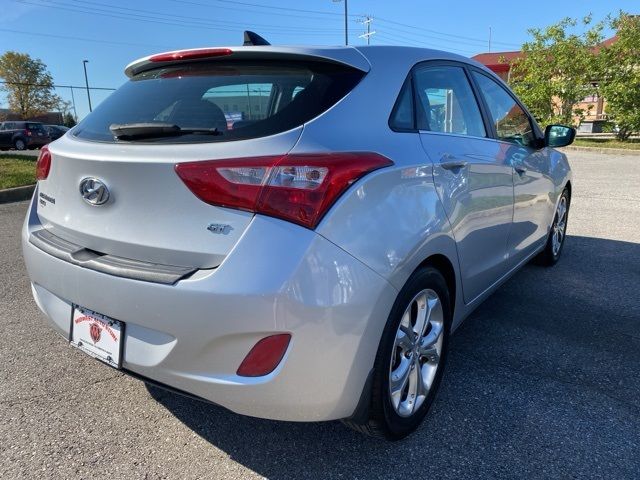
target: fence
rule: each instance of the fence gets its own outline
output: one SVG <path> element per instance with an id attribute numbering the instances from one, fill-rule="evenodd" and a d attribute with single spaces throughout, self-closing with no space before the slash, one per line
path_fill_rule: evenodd
<path id="1" fill-rule="evenodd" d="M 91 105 L 95 108 L 99 103 L 110 95 L 117 88 L 103 87 L 91 87 L 72 85 L 60 85 L 56 84 L 50 85 L 45 85 L 32 83 L 10 82 L 0 80 L 0 85 L 7 85 L 5 84 L 45 87 L 52 87 L 57 95 L 70 104 L 70 110 L 76 121 L 90 111 L 89 106 L 88 94 L 91 94 Z M 5 93 L 5 98 L 0 101 L 0 105 L 8 103 Z M 80 115 L 77 111 L 80 110 Z"/>

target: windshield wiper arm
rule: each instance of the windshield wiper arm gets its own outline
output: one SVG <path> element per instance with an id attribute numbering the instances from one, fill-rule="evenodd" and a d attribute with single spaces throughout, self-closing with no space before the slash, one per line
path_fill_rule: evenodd
<path id="1" fill-rule="evenodd" d="M 222 135 L 222 132 L 215 128 L 208 129 L 204 128 L 182 128 L 178 125 L 166 123 L 130 123 L 128 124 L 112 124 L 109 128 L 113 135 L 118 139 L 124 140 L 167 137 L 192 134 L 213 135 Z"/>

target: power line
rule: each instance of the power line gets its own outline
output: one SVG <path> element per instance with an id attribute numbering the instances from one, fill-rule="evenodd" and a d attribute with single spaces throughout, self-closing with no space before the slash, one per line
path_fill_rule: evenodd
<path id="1" fill-rule="evenodd" d="M 0 31 L 16 34 L 46 37 L 54 38 L 72 41 L 81 41 L 86 42 L 107 44 L 131 46 L 138 46 L 152 48 L 171 48 L 170 46 L 164 45 L 159 45 L 143 44 L 93 39 L 82 37 L 51 34 L 39 32 L 24 31 L 12 29 L 6 29 L 0 28 Z M 381 38 L 394 41 L 397 43 L 406 44 L 408 40 L 416 46 L 434 46 L 434 45 L 411 38 L 405 37 L 401 38 L 392 38 L 392 33 L 386 34 L 383 32 L 374 32 L 378 35 L 382 35 Z M 448 49 L 453 50 L 457 50 L 466 53 L 469 51 L 457 49 L 455 47 L 447 46 Z"/>
<path id="2" fill-rule="evenodd" d="M 375 18 L 390 24 L 412 28 L 420 31 L 423 37 L 425 32 L 429 32 L 435 35 L 454 38 L 476 42 L 485 45 L 487 40 L 478 38 L 470 37 L 443 32 L 438 31 L 399 22 L 380 17 Z M 282 7 L 231 0 L 210 0 L 219 3 L 242 5 L 267 9 L 303 12 L 318 15 L 318 14 L 340 16 L 341 14 L 333 12 L 325 12 L 313 10 L 297 9 L 293 9 Z M 204 7 L 217 8 L 211 5 L 189 0 L 168 0 L 173 2 L 200 6 Z M 501 44 L 507 46 L 519 47 L 520 45 L 504 42 L 493 41 L 492 44 Z M 358 14 L 350 14 L 349 17 L 358 18 Z M 266 14 L 273 14 L 270 12 L 259 12 Z M 466 42 L 457 42 L 461 44 Z M 276 15 L 283 15 L 279 13 Z M 476 45 L 467 43 L 469 45 Z"/>
<path id="3" fill-rule="evenodd" d="M 85 90 L 86 86 L 65 85 L 49 84 L 41 84 L 26 82 L 18 82 L 4 81 L 0 80 L 0 84 L 5 84 L 25 86 L 30 86 L 52 88 L 68 88 L 73 89 L 73 88 Z M 104 87 L 89 87 L 90 90 L 109 91 L 113 91 L 117 90 L 116 88 Z"/>
<path id="4" fill-rule="evenodd" d="M 486 44 L 486 39 L 482 39 L 474 37 L 470 37 L 433 30 L 404 23 L 395 21 L 380 17 L 376 17 L 379 21 L 388 23 L 393 25 L 400 26 L 434 34 L 449 37 L 465 40 L 468 40 L 483 43 L 481 44 Z M 497 44 L 508 46 L 519 46 L 519 45 L 510 43 L 493 41 L 492 43 Z"/>
<path id="5" fill-rule="evenodd" d="M 135 21 L 190 28 L 196 28 L 222 31 L 237 32 L 238 28 L 232 28 L 228 25 L 218 26 L 213 21 L 191 20 L 171 20 L 175 17 L 167 14 L 157 14 L 153 13 L 146 15 L 123 12 L 117 10 L 92 7 L 78 7 L 52 0 L 45 2 L 42 0 L 31 1 L 27 0 L 12 0 L 19 3 L 83 14 L 105 16 L 122 20 Z M 325 29 L 319 29 L 318 31 L 302 30 L 297 30 L 297 27 L 274 27 L 265 28 L 275 35 L 290 34 L 325 35 L 334 35 Z M 247 28 L 247 24 L 237 24 Z M 171 18 L 166 18 L 158 15 L 164 15 Z"/>
<path id="6" fill-rule="evenodd" d="M 474 46 L 482 45 L 486 45 L 486 40 L 478 38 L 470 37 L 432 30 L 379 17 L 375 17 L 382 21 L 391 24 L 419 30 L 419 34 L 412 32 L 404 31 L 404 33 L 412 35 L 417 35 L 442 41 L 451 38 L 457 38 L 456 43 Z M 316 10 L 291 9 L 267 5 L 263 5 L 233 0 L 211 0 L 216 2 L 240 5 L 245 5 L 262 8 L 303 12 L 315 14 L 322 14 L 339 16 L 340 13 L 315 11 Z M 214 6 L 190 0 L 168 0 L 174 2 L 214 8 Z M 518 47 L 521 45 L 510 43 L 493 41 L 492 44 L 499 44 L 514 47 Z M 355 14 L 350 14 L 349 17 L 358 18 L 359 16 Z M 425 35 L 425 31 L 431 33 L 432 35 Z M 271 12 L 261 12 L 259 13 L 271 14 Z M 438 35 L 446 38 L 440 38 L 433 35 Z M 459 40 L 468 40 L 466 42 Z"/>
<path id="7" fill-rule="evenodd" d="M 147 19 L 135 19 L 119 14 L 121 15 L 97 11 L 89 11 L 76 8 L 70 8 L 62 5 L 50 3 L 40 3 L 24 0 L 13 0 L 18 3 L 31 5 L 35 6 L 67 11 L 77 13 L 99 15 L 103 17 L 105 16 L 118 19 L 144 21 L 149 23 L 153 23 L 167 25 L 201 28 L 210 28 L 191 24 L 180 24 L 173 22 L 161 21 L 158 19 L 153 20 Z M 219 30 L 226 30 L 223 28 L 219 28 Z"/>
<path id="8" fill-rule="evenodd" d="M 424 39 L 429 39 L 430 41 L 447 42 L 447 46 L 452 42 L 457 45 L 474 47 L 480 49 L 486 47 L 486 40 L 470 41 L 439 37 L 422 32 L 415 32 L 404 29 L 400 29 L 396 27 L 390 27 L 387 24 L 386 28 L 392 33 L 412 37 L 419 41 L 424 41 Z M 393 28 L 393 30 L 389 29 Z"/>
<path id="9" fill-rule="evenodd" d="M 229 4 L 242 5 L 267 9 L 302 12 L 317 15 L 326 15 L 341 16 L 341 13 L 319 11 L 315 10 L 297 9 L 245 2 L 234 0 L 210 0 L 215 2 Z M 375 17 L 381 21 L 395 25 L 415 29 L 421 31 L 423 36 L 425 31 L 437 35 L 465 40 L 486 44 L 486 40 L 483 39 L 442 32 L 404 23 L 398 22 L 381 17 Z M 214 6 L 190 0 L 168 0 L 173 2 L 215 8 Z M 492 44 L 501 44 L 507 46 L 514 46 L 518 47 L 519 45 L 511 43 L 493 41 Z M 358 18 L 358 14 L 350 14 L 349 17 Z M 270 14 L 270 12 L 259 12 L 261 13 Z M 277 15 L 281 15 L 279 12 Z"/>
<path id="10" fill-rule="evenodd" d="M 211 25 L 220 24 L 230 26 L 234 26 L 247 27 L 246 23 L 235 22 L 223 20 L 208 20 L 201 17 L 196 17 L 174 14 L 176 13 L 165 13 L 141 9 L 126 7 L 111 5 L 100 2 L 96 2 L 87 0 L 69 0 L 75 3 L 95 5 L 99 7 L 105 7 L 111 10 L 99 10 L 104 11 L 116 11 L 113 13 L 125 14 L 117 10 L 142 13 L 144 18 L 152 18 L 159 17 L 163 20 L 184 19 L 184 21 Z M 281 30 L 301 31 L 306 31 L 313 30 L 322 32 L 326 32 L 332 30 L 325 28 L 318 28 L 292 27 L 279 25 L 263 24 L 252 23 L 251 26 L 256 27 L 273 28 Z M 340 29 L 332 29 L 337 32 Z M 95 7 L 83 7 L 86 8 L 97 8 Z"/>
<path id="11" fill-rule="evenodd" d="M 270 9 L 285 11 L 290 11 L 320 15 L 330 15 L 343 17 L 342 13 L 320 11 L 316 10 L 298 9 L 296 8 L 280 7 L 270 5 L 258 4 L 247 2 L 232 0 L 210 0 L 219 3 L 231 4 Z M 213 5 L 184 0 L 168 0 L 180 3 L 184 3 L 202 6 L 215 8 Z M 358 15 L 350 14 L 349 17 L 358 17 Z M 279 12 L 278 15 L 282 15 Z"/>
<path id="12" fill-rule="evenodd" d="M 339 29 L 295 27 L 286 27 L 278 25 L 264 24 L 248 24 L 219 20 L 212 21 L 201 18 L 182 15 L 169 14 L 134 8 L 109 5 L 101 2 L 86 0 L 69 0 L 79 5 L 71 5 L 60 0 L 12 0 L 21 3 L 91 15 L 107 16 L 118 19 L 184 27 L 236 32 L 235 26 L 263 29 L 275 36 L 283 35 L 300 34 L 315 36 L 333 36 Z M 451 43 L 458 45 L 469 45 L 480 49 L 480 45 L 485 45 L 487 40 L 441 32 L 383 18 L 376 18 L 386 24 L 396 25 L 389 33 L 406 41 L 432 46 L 434 42 L 424 42 L 425 37 L 440 43 L 439 48 L 468 52 L 472 49 L 461 50 L 451 47 Z M 293 9 L 235 0 L 211 0 L 219 3 L 265 9 L 259 13 L 283 16 L 288 16 L 284 11 L 293 11 L 308 14 L 300 17 L 316 20 L 318 15 L 330 15 L 338 17 L 343 15 L 339 13 L 302 9 Z M 233 9 L 227 6 L 220 7 L 189 0 L 168 0 L 179 3 L 214 8 Z M 100 43 L 127 44 L 124 42 L 112 42 L 87 39 L 82 40 Z M 493 41 L 492 43 L 513 46 L 517 45 Z M 315 19 L 308 15 L 316 15 Z M 407 27 L 416 31 L 406 30 Z M 348 17 L 357 17 L 355 14 Z M 441 44 L 447 42 L 446 46 Z"/>
<path id="13" fill-rule="evenodd" d="M 0 28 L 0 31 L 16 34 L 27 35 L 40 36 L 68 40 L 89 42 L 127 46 L 135 46 L 155 48 L 170 48 L 167 46 L 155 45 L 124 42 L 113 41 L 93 39 L 73 36 L 68 36 L 38 32 L 33 32 L 10 29 Z"/>
<path id="14" fill-rule="evenodd" d="M 226 7 L 221 7 L 214 5 L 188 0 L 166 0 L 168 1 L 182 4 L 219 10 L 222 8 L 226 10 L 236 11 L 244 13 L 258 14 L 263 15 L 270 15 L 280 17 L 286 17 L 304 19 L 316 21 L 327 17 L 321 17 L 288 13 L 279 10 L 277 11 L 256 11 L 255 7 L 251 9 L 225 6 Z M 260 8 L 275 8 L 277 7 L 263 6 Z M 337 15 L 343 16 L 340 14 L 334 14 Z"/>

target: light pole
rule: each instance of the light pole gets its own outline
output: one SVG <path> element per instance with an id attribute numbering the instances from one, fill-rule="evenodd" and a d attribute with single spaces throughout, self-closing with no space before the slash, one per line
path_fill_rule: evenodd
<path id="1" fill-rule="evenodd" d="M 90 61 L 87 60 L 83 60 L 83 66 L 84 70 L 85 82 L 88 100 L 89 108 L 90 112 L 92 112 L 92 108 L 90 95 L 90 91 L 88 81 L 86 64 Z"/>
<path id="2" fill-rule="evenodd" d="M 348 0 L 333 0 L 334 3 L 339 3 L 340 1 L 344 1 L 344 23 L 345 41 L 345 45 L 348 45 Z"/>

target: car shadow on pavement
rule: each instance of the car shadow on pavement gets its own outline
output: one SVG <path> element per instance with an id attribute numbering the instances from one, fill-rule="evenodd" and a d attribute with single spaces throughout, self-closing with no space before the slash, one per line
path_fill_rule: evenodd
<path id="1" fill-rule="evenodd" d="M 339 422 L 313 423 L 276 422 L 240 416 L 216 406 L 150 387 L 153 397 L 189 428 L 244 466 L 268 478 L 386 478 L 436 475 L 440 478 L 521 477 L 637 477 L 640 468 L 638 432 L 640 428 L 640 293 L 640 244 L 587 237 L 569 236 L 560 262 L 552 269 L 529 264 L 495 293 L 459 328 L 452 339 L 449 363 L 440 393 L 421 429 L 404 441 L 393 443 L 370 439 L 347 429 Z"/>

